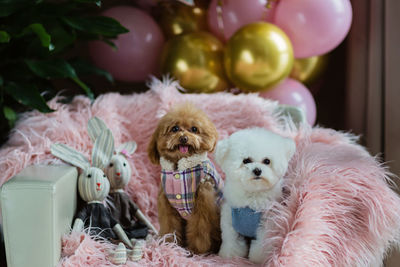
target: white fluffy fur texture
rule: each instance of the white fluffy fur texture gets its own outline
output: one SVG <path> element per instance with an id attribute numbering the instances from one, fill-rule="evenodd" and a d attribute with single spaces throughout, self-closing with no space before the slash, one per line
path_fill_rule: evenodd
<path id="1" fill-rule="evenodd" d="M 294 141 L 288 138 L 283 137 L 261 128 L 250 128 L 233 133 L 230 137 L 219 142 L 216 149 L 215 158 L 218 163 L 226 175 L 224 191 L 224 202 L 222 207 L 221 216 L 222 244 L 219 255 L 225 258 L 235 257 L 236 256 L 245 257 L 248 255 L 250 260 L 257 263 L 262 263 L 265 253 L 262 240 L 268 228 L 268 222 L 263 218 L 257 232 L 257 238 L 250 243 L 249 253 L 247 247 L 246 240 L 235 231 L 232 225 L 232 221 L 231 208 L 237 208 L 248 207 L 259 212 L 263 212 L 282 196 L 282 189 L 283 177 L 287 169 L 289 161 L 295 152 L 296 147 Z M 257 176 L 253 171 L 257 169 L 262 172 Z M 248 160 L 252 162 L 244 164 L 243 160 Z M 265 160 L 269 160 L 266 165 Z"/>

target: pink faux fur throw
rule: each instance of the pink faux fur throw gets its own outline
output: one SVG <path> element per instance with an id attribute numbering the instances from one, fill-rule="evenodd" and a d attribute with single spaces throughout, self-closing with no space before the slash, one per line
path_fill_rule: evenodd
<path id="1" fill-rule="evenodd" d="M 125 96 L 115 93 L 103 94 L 91 105 L 87 97 L 76 97 L 73 102 L 67 105 L 51 101 L 50 106 L 58 111 L 48 114 L 30 112 L 23 115 L 12 132 L 9 140 L 0 151 L 0 185 L 30 164 L 47 164 L 62 163 L 50 154 L 50 144 L 58 142 L 65 143 L 89 156 L 92 145 L 86 130 L 87 120 L 93 116 L 101 117 L 112 130 L 117 144 L 134 139 L 138 145 L 138 151 L 129 159 L 133 170 L 132 178 L 127 189 L 132 198 L 158 227 L 156 200 L 159 183 L 159 168 L 149 162 L 146 151 L 149 140 L 159 118 L 174 104 L 183 101 L 190 101 L 206 112 L 216 125 L 221 139 L 238 130 L 254 126 L 263 127 L 280 134 L 294 138 L 297 144 L 297 151 L 291 162 L 284 180 L 291 193 L 282 203 L 277 203 L 268 216 L 275 224 L 275 228 L 271 230 L 265 238 L 266 245 L 274 247 L 271 253 L 265 255 L 265 266 L 380 266 L 390 245 L 398 243 L 400 228 L 400 199 L 389 186 L 389 174 L 375 158 L 370 156 L 363 147 L 357 144 L 355 138 L 350 135 L 327 129 L 318 128 L 312 129 L 304 124 L 297 130 L 288 120 L 282 122 L 274 111 L 277 103 L 260 98 L 254 94 L 236 96 L 226 93 L 192 95 L 178 93 L 176 82 L 154 80 L 149 91 L 145 93 Z M 136 263 L 128 261 L 127 266 L 240 266 L 252 264 L 245 259 L 224 260 L 216 255 L 206 256 L 190 256 L 188 252 L 174 244 L 166 243 L 161 239 L 153 239 L 148 242 L 143 259 Z M 87 234 L 74 234 L 63 237 L 63 257 L 59 264 L 63 266 L 114 266 L 107 260 L 105 251 L 114 245 L 93 241 Z"/>

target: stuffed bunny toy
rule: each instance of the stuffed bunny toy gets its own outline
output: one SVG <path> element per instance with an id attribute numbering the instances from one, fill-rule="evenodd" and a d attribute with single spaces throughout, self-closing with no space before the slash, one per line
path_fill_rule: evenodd
<path id="1" fill-rule="evenodd" d="M 127 158 L 134 153 L 137 147 L 136 142 L 132 141 L 124 143 L 117 148 L 114 154 L 104 170 L 109 180 L 111 188 L 108 198 L 111 202 L 109 206 L 112 214 L 122 226 L 125 231 L 130 238 L 146 238 L 149 228 L 157 235 L 157 231 L 156 229 L 124 190 L 125 187 L 131 178 L 132 171 Z M 89 120 L 88 127 L 88 132 L 92 140 L 95 141 L 101 132 L 108 129 L 105 123 L 101 119 L 94 117 Z"/>
<path id="2" fill-rule="evenodd" d="M 103 203 L 109 192 L 110 188 L 110 184 L 105 174 L 102 169 L 109 163 L 113 153 L 114 147 L 113 137 L 110 130 L 104 130 L 99 135 L 94 144 L 92 152 L 92 166 L 85 156 L 71 148 L 63 144 L 53 144 L 51 147 L 51 153 L 55 156 L 75 166 L 79 167 L 82 171 L 78 179 L 78 190 L 81 197 L 86 203 L 76 214 L 73 226 L 72 231 L 81 231 L 85 228 L 89 228 L 92 236 L 101 237 L 110 240 L 122 240 L 128 247 L 133 248 L 133 244 L 119 223 L 111 214 Z M 124 245 L 120 243 L 116 251 L 111 253 L 111 262 L 118 264 L 123 264 L 127 258 L 127 253 Z M 138 260 L 138 255 L 130 255 L 132 260 Z M 121 247 L 125 248 L 125 253 L 121 253 Z"/>

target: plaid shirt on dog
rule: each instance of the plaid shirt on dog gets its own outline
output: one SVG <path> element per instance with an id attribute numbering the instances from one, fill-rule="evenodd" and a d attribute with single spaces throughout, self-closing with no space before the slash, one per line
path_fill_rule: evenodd
<path id="1" fill-rule="evenodd" d="M 187 219 L 189 218 L 194 207 L 194 200 L 196 191 L 198 186 L 202 181 L 206 181 L 212 179 L 217 195 L 217 203 L 218 205 L 222 197 L 222 190 L 223 182 L 211 161 L 207 160 L 194 167 L 181 171 L 169 171 L 161 170 L 161 180 L 164 192 L 171 205 L 178 211 L 182 218 Z"/>

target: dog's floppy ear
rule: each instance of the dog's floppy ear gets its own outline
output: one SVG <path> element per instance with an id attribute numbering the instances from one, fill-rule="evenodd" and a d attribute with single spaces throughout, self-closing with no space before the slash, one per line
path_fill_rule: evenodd
<path id="1" fill-rule="evenodd" d="M 209 143 L 210 148 L 209 152 L 213 152 L 215 150 L 218 140 L 218 133 L 214 125 L 211 121 L 208 130 L 210 136 Z"/>
<path id="2" fill-rule="evenodd" d="M 202 142 L 201 149 L 212 153 L 215 149 L 218 139 L 218 134 L 217 130 L 215 126 L 209 118 L 204 114 L 204 119 L 202 127 L 203 134 L 202 135 Z"/>
<path id="3" fill-rule="evenodd" d="M 224 140 L 219 141 L 216 146 L 215 155 L 215 159 L 218 165 L 222 166 L 225 159 L 229 150 L 229 141 L 228 139 L 224 139 Z"/>
<path id="4" fill-rule="evenodd" d="M 159 134 L 159 129 L 157 129 L 153 134 L 151 138 L 150 142 L 147 149 L 149 159 L 153 164 L 158 165 L 160 162 L 160 155 L 158 151 L 157 145 L 157 141 Z"/>

